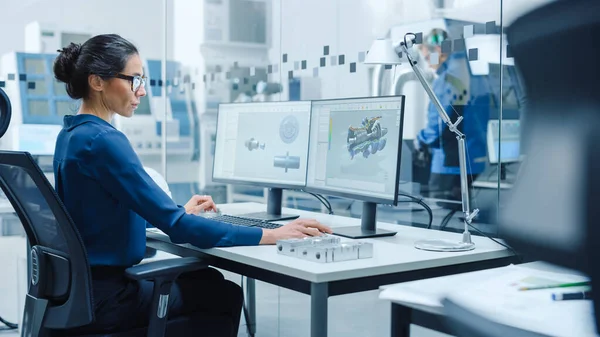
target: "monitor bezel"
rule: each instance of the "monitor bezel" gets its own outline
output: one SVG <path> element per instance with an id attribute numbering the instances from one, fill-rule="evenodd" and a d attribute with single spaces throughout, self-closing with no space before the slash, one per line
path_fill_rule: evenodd
<path id="1" fill-rule="evenodd" d="M 212 181 L 216 183 L 243 185 L 267 188 L 275 188 L 293 190 L 301 190 L 306 186 L 308 167 L 308 152 L 306 158 L 307 162 L 304 177 L 304 184 L 291 184 L 254 181 L 250 181 L 241 179 L 221 178 L 215 178 L 215 171 L 216 161 L 213 157 L 212 177 Z M 228 106 L 241 105 L 264 104 L 271 105 L 275 105 L 283 103 L 296 103 L 309 102 L 309 120 L 308 127 L 309 143 L 310 139 L 311 126 L 310 119 L 312 115 L 312 101 L 308 100 L 302 100 L 300 101 L 288 101 L 266 102 L 243 102 L 219 103 L 217 110 L 215 141 L 215 158 L 216 156 L 216 150 L 218 135 L 217 135 L 219 128 L 219 115 L 221 111 L 221 106 L 228 105 Z M 307 148 L 310 149 L 310 143 Z"/>
<path id="2" fill-rule="evenodd" d="M 304 189 L 305 192 L 316 193 L 352 199 L 380 204 L 386 204 L 395 206 L 398 204 L 399 182 L 399 175 L 401 163 L 402 147 L 405 106 L 405 95 L 391 95 L 387 96 L 342 98 L 313 100 L 311 104 L 311 127 L 309 132 L 312 132 L 312 124 L 313 110 L 315 103 L 322 102 L 349 101 L 347 100 L 366 101 L 372 101 L 380 99 L 401 98 L 401 115 L 399 129 L 397 163 L 396 171 L 395 172 L 394 195 L 393 199 L 380 198 L 368 195 L 360 194 L 356 192 L 342 192 L 340 191 L 317 187 L 312 187 L 308 185 L 308 170 L 310 166 L 311 140 L 311 134 L 309 134 L 309 146 L 307 168 L 307 173 L 306 186 Z"/>

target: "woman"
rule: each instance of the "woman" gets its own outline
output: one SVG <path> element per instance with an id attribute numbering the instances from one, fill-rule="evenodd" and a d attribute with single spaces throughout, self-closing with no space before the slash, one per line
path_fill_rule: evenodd
<path id="1" fill-rule="evenodd" d="M 275 230 L 234 226 L 193 215 L 202 211 L 217 210 L 211 197 L 194 196 L 185 206 L 178 206 L 160 189 L 146 172 L 125 135 L 114 128 L 110 123 L 115 114 L 131 118 L 142 96 L 146 96 L 144 71 L 141 59 L 135 46 L 118 35 L 100 35 L 90 39 L 82 45 L 72 44 L 60 51 L 54 65 L 55 79 L 65 83 L 69 97 L 82 100 L 78 115 L 64 117 L 64 127 L 57 139 L 54 161 L 55 188 L 77 226 L 87 250 L 91 269 L 96 321 L 82 330 L 121 330 L 147 324 L 152 295 L 152 282 L 129 282 L 124 276 L 125 269 L 140 262 L 144 256 L 146 239 L 145 230 L 147 222 L 161 229 L 176 243 L 190 243 L 201 248 L 219 246 L 273 244 L 280 239 L 317 235 L 331 230 L 313 220 L 297 220 Z M 231 318 L 231 328 L 221 336 L 237 336 L 242 302 L 241 289 L 235 284 L 225 280 L 219 272 L 212 268 L 181 276 L 173 287 L 169 311 L 170 317 L 197 312 L 224 315 Z M 207 335 L 215 336 L 216 332 L 204 331 Z"/>

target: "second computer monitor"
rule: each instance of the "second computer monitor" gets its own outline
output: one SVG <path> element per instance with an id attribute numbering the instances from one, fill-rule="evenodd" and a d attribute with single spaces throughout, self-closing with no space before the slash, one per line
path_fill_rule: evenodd
<path id="1" fill-rule="evenodd" d="M 400 165 L 402 130 L 404 107 L 404 96 L 382 97 L 312 101 L 311 128 L 309 146 L 309 160 L 306 189 L 310 191 L 360 200 L 364 201 L 362 220 L 362 232 L 346 236 L 355 237 L 374 236 L 375 232 L 375 216 L 376 204 L 396 204 L 398 199 L 398 173 Z"/>
<path id="2" fill-rule="evenodd" d="M 488 156 L 491 165 L 498 165 L 500 174 L 500 180 L 507 180 L 507 165 L 511 163 L 519 162 L 521 157 L 520 144 L 520 120 L 510 119 L 501 121 L 497 120 L 488 120 L 487 140 Z M 495 178 L 489 177 L 488 180 L 495 181 L 497 177 Z M 500 135 L 500 124 L 501 126 L 501 138 Z"/>
<path id="3" fill-rule="evenodd" d="M 500 120 L 488 120 L 487 144 L 489 160 L 491 164 L 519 162 L 520 158 L 520 120 L 502 120 L 501 137 L 500 136 Z M 499 155 L 502 157 L 499 161 Z"/>
<path id="4" fill-rule="evenodd" d="M 311 101 L 296 101 L 292 102 L 263 102 L 219 104 L 213 173 L 213 180 L 217 182 L 247 184 L 272 188 L 269 194 L 268 212 L 264 214 L 252 214 L 247 216 L 267 220 L 280 220 L 298 217 L 296 216 L 281 216 L 281 188 L 304 188 L 306 181 L 306 174 Z"/>

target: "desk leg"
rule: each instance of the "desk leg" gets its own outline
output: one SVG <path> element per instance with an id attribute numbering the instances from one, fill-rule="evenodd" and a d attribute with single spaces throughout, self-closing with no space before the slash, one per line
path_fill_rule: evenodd
<path id="1" fill-rule="evenodd" d="M 328 305 L 328 283 L 311 283 L 311 337 L 326 337 L 327 335 Z"/>
<path id="2" fill-rule="evenodd" d="M 393 303 L 391 305 L 391 337 L 410 337 L 410 331 L 411 309 L 406 307 Z"/>
<path id="3" fill-rule="evenodd" d="M 256 334 L 256 294 L 255 279 L 251 278 L 246 278 L 246 294 L 247 298 L 246 299 L 246 303 L 248 315 L 248 322 L 246 322 L 248 327 L 248 331 L 251 337 Z"/>

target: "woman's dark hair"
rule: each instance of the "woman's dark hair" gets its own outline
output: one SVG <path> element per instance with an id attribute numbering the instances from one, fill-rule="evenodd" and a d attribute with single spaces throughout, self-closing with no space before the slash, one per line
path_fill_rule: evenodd
<path id="1" fill-rule="evenodd" d="M 88 77 L 92 74 L 97 75 L 104 79 L 108 79 L 123 71 L 130 56 L 138 53 L 137 48 L 130 42 L 118 35 L 114 34 L 108 34 L 106 35 L 98 35 L 81 44 L 70 43 L 70 45 L 62 49 L 55 61 L 53 70 L 56 79 L 66 84 L 66 89 L 69 96 L 74 99 L 88 98 L 89 93 Z"/>

